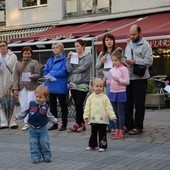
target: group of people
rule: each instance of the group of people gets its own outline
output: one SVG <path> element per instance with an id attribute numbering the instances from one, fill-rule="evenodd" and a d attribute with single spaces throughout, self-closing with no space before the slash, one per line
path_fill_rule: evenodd
<path id="1" fill-rule="evenodd" d="M 67 129 L 67 118 L 68 114 L 67 101 L 67 96 L 70 91 L 75 104 L 76 112 L 76 124 L 69 128 L 71 131 L 80 132 L 86 130 L 85 123 L 83 117 L 83 111 L 84 102 L 89 91 L 90 75 L 90 71 L 92 64 L 92 58 L 91 54 L 85 52 L 86 41 L 79 39 L 75 42 L 75 48 L 79 62 L 76 64 L 72 64 L 71 59 L 73 54 L 71 51 L 66 57 L 63 53 L 64 49 L 63 43 L 54 43 L 52 46 L 53 54 L 47 61 L 43 70 L 43 76 L 47 78 L 43 85 L 39 85 L 38 80 L 40 77 L 40 67 L 38 61 L 32 59 L 33 54 L 32 52 L 32 48 L 28 46 L 24 47 L 21 51 L 22 59 L 18 62 L 16 55 L 9 50 L 7 42 L 3 40 L 0 41 L 0 72 L 1 86 L 0 101 L 9 90 L 17 100 L 17 97 L 22 111 L 16 115 L 14 109 L 8 121 L 6 111 L 1 103 L 0 111 L 1 121 L 0 129 L 9 128 L 14 129 L 18 128 L 16 121 L 18 119 L 24 119 L 24 126 L 21 130 L 28 130 L 30 139 L 30 150 L 33 163 L 38 163 L 41 158 L 43 158 L 45 162 L 50 162 L 51 153 L 50 149 L 47 125 L 48 120 L 54 124 L 48 130 L 53 130 L 58 129 L 58 125 L 61 125 L 58 131 L 63 131 Z M 57 101 L 60 105 L 62 114 L 62 120 L 58 124 Z M 52 81 L 49 77 L 53 77 Z"/>
<path id="2" fill-rule="evenodd" d="M 82 38 L 75 41 L 75 49 L 76 53 L 71 51 L 65 56 L 63 52 L 64 48 L 63 43 L 55 43 L 52 45 L 53 55 L 47 60 L 42 74 L 46 77 L 52 77 L 53 80 L 48 79 L 44 84 L 39 86 L 37 81 L 40 76 L 40 69 L 37 61 L 32 59 L 32 49 L 29 47 L 24 47 L 21 52 L 22 56 L 22 60 L 18 62 L 15 55 L 8 49 L 6 53 L 2 52 L 8 47 L 6 41 L 0 41 L 0 57 L 4 57 L 7 63 L 0 72 L 1 85 L 4 87 L 0 89 L 1 97 L 8 88 L 12 88 L 14 95 L 18 96 L 22 111 L 12 118 L 10 123 L 6 121 L 4 112 L 2 108 L 0 109 L 1 121 L 1 127 L 17 127 L 15 120 L 24 118 L 25 125 L 24 129 L 29 129 L 31 157 L 34 163 L 38 163 L 42 157 L 45 162 L 50 162 L 51 154 L 49 142 L 48 132 L 46 126 L 49 119 L 53 124 L 48 130 L 53 130 L 58 129 L 58 125 L 61 125 L 58 131 L 63 131 L 67 129 L 67 118 L 68 114 L 67 101 L 67 97 L 69 90 L 73 99 L 76 113 L 75 124 L 68 129 L 73 132 L 81 132 L 85 131 L 87 121 L 91 126 L 91 134 L 88 146 L 86 150 L 94 150 L 99 146 L 100 153 L 107 149 L 107 123 L 112 135 L 112 139 L 123 139 L 125 133 L 132 135 L 137 135 L 143 132 L 143 126 L 145 111 L 145 99 L 147 84 L 147 79 L 150 77 L 148 69 L 153 63 L 152 49 L 148 42 L 142 37 L 141 28 L 137 25 L 131 25 L 129 32 L 130 40 L 127 45 L 125 51 L 116 45 L 114 36 L 110 33 L 103 35 L 103 48 L 97 59 L 96 65 L 97 75 L 95 79 L 91 81 L 92 54 L 84 52 L 86 43 Z M 136 64 L 146 66 L 146 70 L 143 76 L 134 75 L 133 69 Z M 61 122 L 58 124 L 57 101 L 59 102 L 62 114 Z M 78 62 L 74 63 L 72 59 L 73 55 L 77 55 Z M 99 132 L 99 139 L 96 138 Z M 10 73 L 8 68 L 11 68 Z M 48 99 L 49 107 L 47 103 Z"/>

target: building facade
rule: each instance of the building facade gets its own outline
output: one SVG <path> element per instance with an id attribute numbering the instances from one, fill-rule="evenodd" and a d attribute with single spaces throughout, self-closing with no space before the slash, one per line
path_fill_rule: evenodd
<path id="1" fill-rule="evenodd" d="M 144 34 L 152 46 L 155 58 L 154 63 L 158 70 L 158 74 L 165 74 L 170 66 L 170 32 L 167 31 L 168 26 L 170 28 L 168 16 L 169 16 L 168 11 L 170 11 L 170 0 L 159 1 L 155 0 L 150 1 L 146 0 L 68 0 L 5 0 L 5 11 L 3 7 L 3 11 L 4 14 L 0 19 L 5 21 L 5 25 L 0 25 L 0 39 L 4 39 L 10 42 L 9 46 L 19 55 L 21 48 L 26 45 L 32 46 L 37 58 L 43 62 L 44 62 L 51 52 L 51 44 L 57 41 L 63 42 L 66 48 L 66 51 L 72 49 L 76 38 L 85 38 L 88 42 L 88 50 L 94 54 L 94 64 L 98 51 L 97 52 L 98 47 L 101 43 L 101 36 L 107 32 L 113 33 L 117 41 L 121 46 L 126 40 L 126 35 L 128 35 L 129 26 L 135 23 L 140 25 L 144 31 Z M 154 25 L 157 23 L 156 19 L 160 19 L 160 31 L 158 25 Z M 162 65 L 164 65 L 164 70 L 162 69 Z M 152 20 L 153 22 L 153 27 L 152 28 Z"/>

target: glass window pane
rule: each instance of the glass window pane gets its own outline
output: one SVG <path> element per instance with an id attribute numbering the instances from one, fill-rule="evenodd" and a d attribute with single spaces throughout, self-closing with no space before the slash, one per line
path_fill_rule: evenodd
<path id="1" fill-rule="evenodd" d="M 47 4 L 47 0 L 40 0 L 40 5 L 45 4 Z"/>
<path id="2" fill-rule="evenodd" d="M 34 6 L 38 5 L 37 4 L 37 0 L 23 0 L 23 7 Z"/>
<path id="3" fill-rule="evenodd" d="M 91 0 L 82 0 L 81 2 L 81 6 L 83 11 L 88 10 L 92 10 L 93 5 L 93 1 Z"/>
<path id="4" fill-rule="evenodd" d="M 110 0 L 106 0 L 102 1 L 104 0 L 99 0 L 97 1 L 98 9 L 104 8 L 108 8 L 110 5 Z"/>
<path id="5" fill-rule="evenodd" d="M 77 12 L 77 8 L 78 8 L 77 4 L 77 0 L 67 0 L 66 3 L 66 12 L 68 13 Z"/>
<path id="6" fill-rule="evenodd" d="M 34 6 L 38 5 L 37 4 L 37 0 L 23 0 L 23 7 Z"/>

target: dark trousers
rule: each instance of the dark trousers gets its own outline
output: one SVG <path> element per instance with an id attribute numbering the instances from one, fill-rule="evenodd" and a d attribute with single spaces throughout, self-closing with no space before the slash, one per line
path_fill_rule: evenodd
<path id="1" fill-rule="evenodd" d="M 81 91 L 75 90 L 71 90 L 71 94 L 74 101 L 76 113 L 76 122 L 79 126 L 80 125 L 83 123 L 84 123 L 83 115 L 84 111 L 84 103 L 88 92 Z"/>
<path id="2" fill-rule="evenodd" d="M 143 124 L 145 113 L 145 100 L 147 85 L 147 79 L 143 79 L 145 80 L 130 80 L 130 84 L 127 87 L 127 102 L 126 102 L 124 111 L 125 115 L 125 124 L 126 128 L 131 129 L 135 128 L 138 129 L 143 129 Z M 135 113 L 133 112 L 135 111 Z M 135 107 L 135 110 L 134 109 Z"/>
<path id="3" fill-rule="evenodd" d="M 107 139 L 106 128 L 106 124 L 91 124 L 91 135 L 89 141 L 89 147 L 90 147 L 94 148 L 98 146 L 97 136 L 99 132 L 99 148 L 101 148 L 106 149 L 107 147 Z"/>
<path id="4" fill-rule="evenodd" d="M 67 101 L 66 103 L 67 95 L 65 94 L 58 94 L 50 93 L 49 97 L 50 111 L 56 119 L 57 117 L 58 119 L 57 104 L 57 98 L 58 100 L 61 108 L 62 118 L 62 122 L 65 127 L 67 126 L 67 120 L 68 114 Z"/>

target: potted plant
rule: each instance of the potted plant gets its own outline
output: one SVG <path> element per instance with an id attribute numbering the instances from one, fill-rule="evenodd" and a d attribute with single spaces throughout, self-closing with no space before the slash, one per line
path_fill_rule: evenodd
<path id="1" fill-rule="evenodd" d="M 164 93 L 161 93 L 161 90 L 157 87 L 153 78 L 149 78 L 151 79 L 148 79 L 148 84 L 146 93 L 145 106 L 145 107 L 150 108 L 148 107 L 155 108 L 159 108 L 159 109 L 163 107 L 164 109 L 165 107 L 165 98 Z"/>

